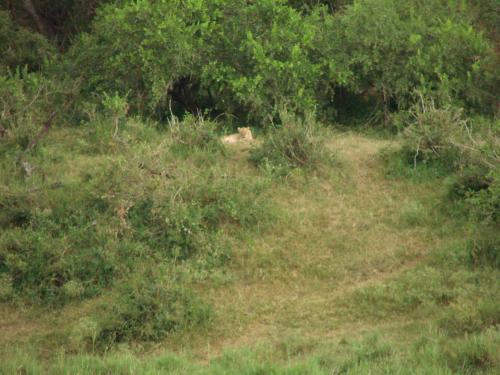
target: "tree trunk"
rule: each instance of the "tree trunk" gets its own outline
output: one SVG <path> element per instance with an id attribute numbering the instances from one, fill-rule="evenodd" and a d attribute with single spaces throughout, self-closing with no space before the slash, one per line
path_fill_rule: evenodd
<path id="1" fill-rule="evenodd" d="M 45 21 L 38 13 L 35 6 L 32 1 L 33 0 L 24 0 L 23 3 L 24 7 L 26 10 L 30 15 L 34 21 L 39 32 L 43 35 L 47 37 L 51 37 L 51 33 L 50 28 Z"/>

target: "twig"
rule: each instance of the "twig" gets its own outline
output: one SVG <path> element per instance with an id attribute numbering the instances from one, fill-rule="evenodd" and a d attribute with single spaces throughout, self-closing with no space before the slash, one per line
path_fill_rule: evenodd
<path id="1" fill-rule="evenodd" d="M 27 147 L 26 150 L 30 150 L 34 148 L 38 143 L 43 136 L 51 129 L 53 122 L 57 114 L 57 111 L 53 111 L 43 126 L 41 130 L 37 135 L 30 143 Z"/>
<path id="2" fill-rule="evenodd" d="M 166 178 L 172 178 L 172 177 L 168 172 L 164 171 L 157 171 L 152 169 L 148 167 L 142 162 L 140 163 L 139 164 L 139 168 L 142 169 L 146 170 L 148 172 L 152 175 L 160 176 L 164 176 Z"/>
<path id="3" fill-rule="evenodd" d="M 417 147 L 416 152 L 414 156 L 414 169 L 418 168 L 417 167 L 417 159 L 419 155 L 420 141 L 418 144 L 417 142 Z"/>

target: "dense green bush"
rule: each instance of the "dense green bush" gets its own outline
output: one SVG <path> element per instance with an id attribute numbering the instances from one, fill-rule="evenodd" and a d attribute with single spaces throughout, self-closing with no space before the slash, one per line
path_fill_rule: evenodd
<path id="1" fill-rule="evenodd" d="M 413 93 L 417 90 L 425 95 L 437 98 L 449 96 L 456 100 L 466 100 L 471 88 L 475 83 L 470 76 L 475 72 L 479 71 L 492 52 L 487 40 L 479 33 L 472 28 L 470 22 L 453 8 L 452 2 L 430 1 L 361 0 L 356 2 L 337 17 L 338 52 L 337 59 L 346 61 L 353 73 L 353 78 L 350 83 L 351 89 L 360 91 L 373 87 L 387 111 L 392 105 L 402 109 L 408 108 L 415 100 Z"/>
<path id="2" fill-rule="evenodd" d="M 466 199 L 467 206 L 473 218 L 477 221 L 494 225 L 495 224 L 500 222 L 500 171 L 497 169 L 485 177 L 486 180 L 484 185 L 480 188 L 475 190 L 469 189 Z"/>
<path id="3" fill-rule="evenodd" d="M 79 86 L 77 82 L 61 79 L 51 79 L 39 72 L 30 73 L 26 68 L 6 75 L 0 75 L 0 153 L 26 149 L 28 145 L 37 138 L 39 133 L 48 131 L 53 125 L 71 117 L 74 98 L 79 94 Z"/>
<path id="4" fill-rule="evenodd" d="M 462 200 L 475 195 L 475 194 L 488 189 L 492 183 L 492 178 L 488 174 L 488 169 L 483 167 L 471 167 L 459 172 L 450 185 L 448 193 L 449 198 L 454 201 Z"/>
<path id="5" fill-rule="evenodd" d="M 175 82 L 185 76 L 192 75 L 199 59 L 195 35 L 201 26 L 195 17 L 197 11 L 202 5 L 195 1 L 170 1 L 152 2 L 148 0 L 142 0 L 135 2 L 123 2 L 123 5 L 105 5 L 98 11 L 91 33 L 81 35 L 67 56 L 67 68 L 70 74 L 83 78 L 84 86 L 87 93 L 116 92 L 123 97 L 128 97 L 133 109 L 145 113 L 153 113 L 165 104 Z"/>
<path id="6" fill-rule="evenodd" d="M 102 225 L 108 205 L 104 200 L 95 195 L 82 193 L 78 187 L 64 186 L 65 192 L 54 190 L 51 197 L 46 199 L 39 193 L 22 192 L 6 194 L 2 197 L 0 204 L 6 214 L 1 223 L 3 232 L 0 236 L 0 272 L 7 274 L 12 282 L 13 291 L 19 296 L 36 302 L 56 304 L 97 295 L 101 290 L 112 282 L 117 265 L 114 252 L 110 251 L 110 245 L 113 241 L 107 234 L 106 227 Z"/>
<path id="7" fill-rule="evenodd" d="M 270 122 L 279 118 L 279 112 L 285 109 L 299 115 L 315 109 L 319 102 L 329 100 L 331 93 L 328 89 L 331 81 L 342 74 L 335 71 L 334 57 L 325 53 L 320 42 L 324 27 L 325 19 L 332 19 L 327 13 L 319 10 L 307 15 L 303 15 L 283 2 L 274 0 L 261 0 L 249 3 L 240 0 L 217 8 L 213 11 L 214 25 L 205 33 L 204 42 L 209 52 L 209 57 L 202 67 L 202 84 L 211 94 L 219 110 L 248 116 L 252 120 Z M 223 16 L 229 13 L 231 17 Z"/>
<path id="8" fill-rule="evenodd" d="M 325 7 L 317 6 L 303 13 L 281 0 L 259 0 L 251 3 L 241 0 L 229 2 L 214 0 L 204 2 L 171 0 L 159 2 L 141 1 L 105 5 L 100 8 L 90 33 L 81 35 L 67 56 L 66 70 L 74 77 L 82 77 L 87 92 L 118 92 L 121 97 L 128 96 L 133 110 L 168 118 L 168 103 L 172 101 L 174 111 L 208 109 L 214 113 L 229 113 L 258 122 L 270 122 L 279 118 L 279 112 L 284 109 L 299 115 L 316 110 L 319 115 L 333 116 L 334 90 L 343 87 L 358 95 L 372 88 L 386 109 L 407 108 L 415 101 L 415 90 L 438 99 L 449 97 L 463 104 L 479 105 L 491 110 L 494 87 L 478 83 L 480 77 L 487 76 L 494 80 L 495 70 L 491 68 L 495 56 L 487 40 L 471 27 L 471 20 L 441 1 L 424 2 L 377 0 L 358 1 L 332 16 Z"/>
<path id="9" fill-rule="evenodd" d="M 264 228 L 269 225 L 273 217 L 272 211 L 265 201 L 262 195 L 266 188 L 266 183 L 254 182 L 247 179 L 234 179 L 229 176 L 221 176 L 213 169 L 206 172 L 176 177 L 182 179 L 179 183 L 168 186 L 164 192 L 159 192 L 154 200 L 148 199 L 135 201 L 128 212 L 128 216 L 131 226 L 133 238 L 137 241 L 146 244 L 151 251 L 167 258 L 178 260 L 185 260 L 193 257 L 208 256 L 212 253 L 226 253 L 223 242 L 219 241 L 219 231 L 242 227 L 247 229 Z"/>
<path id="10" fill-rule="evenodd" d="M 192 111 L 192 105 L 203 106 L 212 102 L 214 110 L 248 116 L 256 120 L 271 119 L 284 107 L 299 113 L 315 108 L 319 85 L 327 86 L 329 82 L 321 82 L 330 65 L 327 57 L 323 56 L 316 41 L 325 14 L 315 13 L 305 16 L 278 0 L 260 0 L 250 4 L 242 0 L 227 2 L 213 0 L 202 3 L 194 1 L 180 2 L 173 0 L 158 2 L 143 1 L 105 6 L 99 11 L 90 34 L 83 35 L 75 44 L 67 60 L 68 71 L 74 76 L 82 76 L 87 92 L 98 91 L 119 92 L 121 96 L 129 95 L 133 108 L 142 112 L 152 112 L 161 117 L 167 115 L 167 103 L 171 100 Z"/>
<path id="11" fill-rule="evenodd" d="M 27 234 L 17 230 L 3 236 L 0 246 L 0 269 L 8 275 L 12 284 L 13 292 L 27 300 L 44 303 L 57 304 L 89 297 L 99 294 L 102 288 L 110 284 L 114 274 L 115 264 L 113 256 L 106 252 L 104 235 L 99 237 L 91 231 L 79 232 L 79 236 L 92 238 L 86 247 L 68 248 L 72 244 L 62 238 L 53 238 L 44 233 L 37 233 Z M 79 241 L 87 240 L 80 237 Z M 74 227 L 69 229 L 74 231 Z"/>

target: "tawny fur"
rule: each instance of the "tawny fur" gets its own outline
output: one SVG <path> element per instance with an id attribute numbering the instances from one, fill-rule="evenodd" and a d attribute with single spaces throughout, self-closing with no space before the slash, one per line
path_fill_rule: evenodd
<path id="1" fill-rule="evenodd" d="M 244 128 L 238 128 L 238 133 L 223 137 L 222 140 L 223 143 L 232 144 L 240 142 L 246 142 L 253 141 L 253 137 L 250 128 L 246 127 L 242 127 Z"/>

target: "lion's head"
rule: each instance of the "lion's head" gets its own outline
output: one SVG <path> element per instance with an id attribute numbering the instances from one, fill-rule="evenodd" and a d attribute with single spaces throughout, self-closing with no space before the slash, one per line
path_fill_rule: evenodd
<path id="1" fill-rule="evenodd" d="M 249 127 L 240 127 L 242 128 L 238 128 L 238 132 L 241 138 L 241 139 L 248 140 L 253 140 L 253 138 L 251 130 Z"/>

